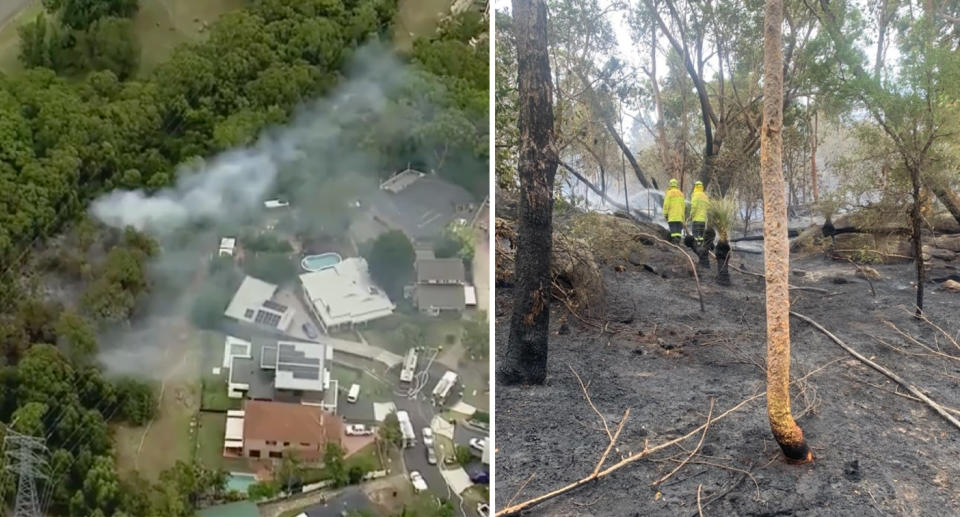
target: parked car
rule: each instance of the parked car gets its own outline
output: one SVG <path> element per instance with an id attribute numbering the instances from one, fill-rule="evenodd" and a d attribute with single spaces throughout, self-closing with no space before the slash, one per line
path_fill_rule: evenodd
<path id="1" fill-rule="evenodd" d="M 477 469 L 477 471 L 471 472 L 469 476 L 472 482 L 478 484 L 489 484 L 489 473 L 486 471 Z"/>
<path id="2" fill-rule="evenodd" d="M 422 429 L 423 442 L 425 446 L 429 448 L 433 446 L 434 442 L 433 432 L 431 428 L 427 427 Z"/>
<path id="3" fill-rule="evenodd" d="M 345 434 L 349 436 L 365 436 L 373 434 L 373 429 L 369 428 L 362 424 L 352 424 L 347 426 L 346 425 Z"/>
<path id="4" fill-rule="evenodd" d="M 482 454 L 486 446 L 486 438 L 471 438 L 469 442 L 470 447 L 480 454 Z"/>
<path id="5" fill-rule="evenodd" d="M 410 479 L 416 493 L 424 491 L 428 488 L 426 483 L 421 474 L 417 471 L 410 471 Z"/>
<path id="6" fill-rule="evenodd" d="M 482 517 L 488 517 L 489 513 L 489 505 L 486 503 L 478 503 L 477 509 L 477 513 Z"/>
<path id="7" fill-rule="evenodd" d="M 302 325 L 302 329 L 307 336 L 312 339 L 316 339 L 319 335 L 317 329 L 310 323 L 305 323 Z"/>
<path id="8" fill-rule="evenodd" d="M 437 458 L 436 453 L 433 447 L 426 447 L 426 452 L 427 460 L 428 464 L 433 465 L 437 465 Z"/>

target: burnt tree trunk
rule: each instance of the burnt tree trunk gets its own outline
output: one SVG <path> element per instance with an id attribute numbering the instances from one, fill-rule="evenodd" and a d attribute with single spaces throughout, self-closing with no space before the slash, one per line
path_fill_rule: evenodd
<path id="1" fill-rule="evenodd" d="M 727 240 L 720 240 L 717 245 L 715 254 L 717 261 L 717 283 L 724 286 L 730 286 L 731 284 L 728 267 L 730 256 L 730 246 Z"/>
<path id="2" fill-rule="evenodd" d="M 553 186 L 557 165 L 553 129 L 552 85 L 547 47 L 547 9 L 543 0 L 513 0 L 512 5 L 515 23 L 517 52 L 520 147 L 518 169 L 520 180 L 520 194 L 517 249 L 515 256 L 515 281 L 513 310 L 504 360 L 498 371 L 499 380 L 506 384 L 541 384 L 546 378 L 550 295 L 551 291 L 550 266 L 552 239 Z"/>
<path id="3" fill-rule="evenodd" d="M 922 252 L 921 216 L 920 211 L 921 200 L 920 185 L 920 174 L 919 167 L 909 167 L 912 186 L 911 227 L 912 231 L 911 238 L 916 267 L 917 282 L 916 299 L 916 310 L 915 317 L 919 319 L 922 315 L 923 307 L 924 262 Z"/>
<path id="4" fill-rule="evenodd" d="M 767 343 L 767 396 L 768 416 L 772 434 L 787 458 L 793 462 L 805 462 L 813 459 L 802 432 L 792 416 L 790 401 L 790 338 L 789 315 L 790 310 L 789 287 L 789 250 L 784 178 L 782 169 L 783 79 L 782 36 L 783 0 L 767 0 L 765 6 L 764 33 L 763 112 L 761 130 L 761 154 L 760 161 L 764 208 L 764 257 Z"/>
<path id="5" fill-rule="evenodd" d="M 955 191 L 946 185 L 931 181 L 926 185 L 939 201 L 943 204 L 958 223 L 960 223 L 960 195 Z"/>

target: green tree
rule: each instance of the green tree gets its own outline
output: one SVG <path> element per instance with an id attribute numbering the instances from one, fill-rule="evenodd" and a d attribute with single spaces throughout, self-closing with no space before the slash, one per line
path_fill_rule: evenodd
<path id="1" fill-rule="evenodd" d="M 389 296 L 395 300 L 402 298 L 402 289 L 412 278 L 415 253 L 411 243 L 404 233 L 398 230 L 391 230 L 377 237 L 365 255 L 372 279 L 386 291 Z"/>
<path id="2" fill-rule="evenodd" d="M 12 420 L 14 422 L 13 429 L 17 432 L 31 436 L 40 437 L 45 436 L 46 429 L 43 420 L 48 410 L 47 405 L 39 402 L 29 402 L 18 409 L 13 413 Z"/>
<path id="3" fill-rule="evenodd" d="M 485 311 L 480 311 L 475 316 L 465 321 L 463 328 L 463 335 L 461 341 L 469 351 L 471 355 L 478 359 L 484 359 L 488 357 L 489 351 L 489 325 Z"/>
<path id="4" fill-rule="evenodd" d="M 139 42 L 133 29 L 132 20 L 114 17 L 104 17 L 94 22 L 87 31 L 79 36 L 77 44 L 79 54 L 84 57 L 87 70 L 111 70 L 119 79 L 124 80 L 130 77 L 136 72 L 140 58 L 140 49 Z"/>
<path id="5" fill-rule="evenodd" d="M 121 378 L 115 382 L 116 393 L 120 403 L 120 416 L 134 426 L 143 426 L 154 416 L 157 406 L 156 398 L 153 387 L 148 383 L 132 378 Z"/>
<path id="6" fill-rule="evenodd" d="M 465 446 L 461 445 L 455 445 L 454 455 L 457 463 L 464 466 L 468 464 L 473 460 L 473 456 L 469 448 Z"/>
<path id="7" fill-rule="evenodd" d="M 344 458 L 344 451 L 340 444 L 331 441 L 326 444 L 323 460 L 325 471 L 328 477 L 336 487 L 344 486 L 349 483 L 349 474 L 345 465 Z"/>
<path id="8" fill-rule="evenodd" d="M 294 451 L 284 451 L 282 459 L 276 474 L 275 479 L 279 486 L 283 488 L 286 492 L 290 493 L 293 486 L 297 484 L 301 481 L 302 469 L 302 463 Z"/>
<path id="9" fill-rule="evenodd" d="M 90 322 L 72 310 L 66 310 L 60 314 L 55 327 L 58 338 L 58 342 L 68 350 L 68 355 L 75 363 L 82 364 L 87 362 L 95 356 L 98 348 L 94 329 Z"/>
<path id="10" fill-rule="evenodd" d="M 268 482 L 253 483 L 247 488 L 247 493 L 250 499 L 256 501 L 256 500 L 267 499 L 277 496 L 280 492 L 280 487 L 278 483 L 273 481 Z"/>
<path id="11" fill-rule="evenodd" d="M 390 412 L 385 418 L 378 431 L 380 440 L 384 443 L 391 444 L 399 448 L 402 444 L 403 437 L 398 418 L 396 412 Z"/>
<path id="12" fill-rule="evenodd" d="M 139 6 L 138 0 L 60 0 L 53 2 L 46 2 L 48 9 L 54 6 L 60 9 L 61 22 L 66 26 L 75 29 L 85 30 L 95 22 L 105 17 L 116 16 L 129 18 L 136 14 Z"/>

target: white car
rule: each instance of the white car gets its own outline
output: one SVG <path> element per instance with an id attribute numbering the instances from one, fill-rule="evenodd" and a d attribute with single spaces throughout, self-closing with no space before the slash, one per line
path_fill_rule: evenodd
<path id="1" fill-rule="evenodd" d="M 478 503 L 477 510 L 478 514 L 482 516 L 483 517 L 488 517 L 489 513 L 489 505 L 486 503 Z"/>
<path id="2" fill-rule="evenodd" d="M 424 445 L 429 448 L 433 446 L 434 442 L 433 432 L 431 428 L 427 427 L 422 429 L 423 443 Z"/>
<path id="3" fill-rule="evenodd" d="M 417 493 L 427 490 L 427 485 L 421 474 L 417 471 L 411 471 L 409 475 L 415 491 Z"/>
<path id="4" fill-rule="evenodd" d="M 470 447 L 476 451 L 482 454 L 486 446 L 486 438 L 473 438 L 469 440 Z"/>
<path id="5" fill-rule="evenodd" d="M 367 427 L 361 424 L 354 424 L 346 426 L 345 430 L 345 434 L 349 436 L 367 436 L 373 434 L 373 429 Z"/>

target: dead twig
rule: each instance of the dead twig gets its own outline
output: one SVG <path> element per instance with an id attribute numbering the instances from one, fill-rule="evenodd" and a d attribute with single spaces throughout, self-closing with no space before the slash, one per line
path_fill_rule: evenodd
<path id="1" fill-rule="evenodd" d="M 703 508 L 701 502 L 701 497 L 702 483 L 698 484 L 697 495 L 697 500 L 698 512 L 700 517 L 703 517 Z"/>
<path id="2" fill-rule="evenodd" d="M 501 517 L 515 515 L 522 511 L 553 498 L 576 489 L 592 481 L 601 479 L 622 468 L 655 452 L 685 441 L 705 429 L 706 424 L 702 424 L 685 435 L 650 448 L 646 442 L 642 450 L 595 474 L 591 474 L 558 489 L 515 505 L 510 505 L 497 511 L 494 517 Z M 750 403 L 766 395 L 765 391 L 746 398 L 711 420 L 711 423 L 716 423 Z M 791 384 L 802 381 L 832 365 L 841 360 L 835 359 L 795 380 Z M 748 476 L 744 476 L 727 491 L 732 489 Z M 714 501 L 725 493 L 714 497 Z"/>
<path id="3" fill-rule="evenodd" d="M 613 442 L 613 436 L 608 426 L 606 419 L 599 411 L 593 403 L 590 397 L 586 387 L 578 373 L 569 365 L 567 365 L 576 378 L 580 386 L 589 405 L 598 416 L 602 423 L 605 431 L 609 439 Z"/>
<path id="4" fill-rule="evenodd" d="M 593 475 L 596 475 L 602 467 L 610 451 L 614 446 L 629 416 L 630 409 L 628 408 L 625 412 L 617 429 L 610 441 L 594 470 Z"/>
<path id="5" fill-rule="evenodd" d="M 705 309 L 701 287 L 697 271 L 696 264 L 683 248 L 675 244 L 648 233 L 640 232 L 638 235 L 646 237 L 667 245 L 677 250 L 688 260 L 695 279 L 699 300 L 701 312 L 705 312 Z"/>
<path id="6" fill-rule="evenodd" d="M 913 336 L 901 330 L 892 322 L 884 320 L 883 323 L 892 329 L 906 339 L 911 342 L 930 352 L 931 355 L 960 362 L 960 357 L 942 352 L 941 350 L 935 349 L 917 339 Z"/>
<path id="7" fill-rule="evenodd" d="M 532 473 L 521 485 L 516 492 L 508 502 L 507 505 L 511 505 L 517 498 L 525 487 L 534 477 L 536 473 Z"/>
<path id="8" fill-rule="evenodd" d="M 798 290 L 816 292 L 824 295 L 830 297 L 840 294 L 839 292 L 830 291 L 826 289 L 808 286 L 797 286 L 790 284 L 788 284 L 789 289 L 794 290 Z M 745 275 L 757 277 L 765 280 L 765 275 L 744 270 L 730 264 L 728 264 L 728 268 Z M 716 255 L 710 252 L 714 259 Z"/>
<path id="9" fill-rule="evenodd" d="M 666 475 L 651 484 L 656 486 L 662 483 L 671 477 L 678 471 L 697 454 L 702 446 L 710 424 L 714 403 L 714 399 L 711 398 L 707 417 L 700 440 L 692 452 L 678 465 Z"/>
<path id="10" fill-rule="evenodd" d="M 819 324 L 808 317 L 790 310 L 790 314 L 795 316 L 807 322 L 825 334 L 838 345 L 856 358 L 899 384 L 909 391 L 914 396 L 921 400 L 957 428 L 960 429 L 960 422 L 948 412 L 938 403 L 932 400 L 916 387 L 908 383 L 903 379 L 891 371 L 883 367 L 860 354 L 846 344 Z"/>

